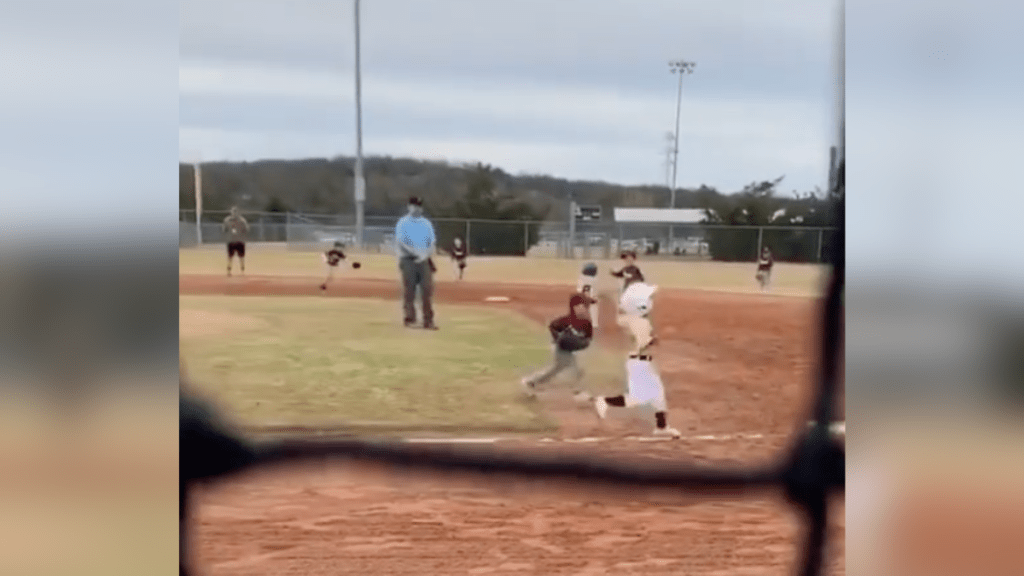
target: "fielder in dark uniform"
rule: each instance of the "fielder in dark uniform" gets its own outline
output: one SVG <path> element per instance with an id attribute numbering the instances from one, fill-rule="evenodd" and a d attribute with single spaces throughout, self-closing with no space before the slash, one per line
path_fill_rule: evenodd
<path id="1" fill-rule="evenodd" d="M 758 265 L 755 277 L 759 283 L 762 291 L 766 291 L 770 285 L 771 279 L 771 273 L 773 265 L 773 258 L 770 249 L 765 245 L 758 260 Z"/>
<path id="2" fill-rule="evenodd" d="M 462 281 L 466 263 L 468 252 L 465 245 L 460 237 L 455 237 L 453 241 L 453 245 L 450 251 L 450 254 L 457 267 L 458 273 L 458 279 Z"/>
<path id="3" fill-rule="evenodd" d="M 247 221 L 239 213 L 237 207 L 232 207 L 229 216 L 225 218 L 222 224 L 223 231 L 229 235 L 227 246 L 228 255 L 227 270 L 227 275 L 231 277 L 233 257 L 237 255 L 239 260 L 241 273 L 244 274 L 245 270 L 245 262 L 244 262 L 246 250 L 245 240 L 249 227 Z"/>
<path id="4" fill-rule="evenodd" d="M 327 267 L 327 276 L 324 282 L 321 286 L 321 290 L 326 290 L 329 283 L 333 277 L 333 274 L 339 265 L 341 261 L 345 259 L 345 255 L 342 249 L 343 245 L 340 241 L 336 241 L 331 249 L 323 254 L 323 259 Z"/>
<path id="5" fill-rule="evenodd" d="M 619 293 L 620 299 L 622 294 L 630 285 L 636 282 L 645 282 L 644 276 L 636 264 L 637 254 L 633 251 L 626 251 L 621 254 L 621 258 L 624 262 L 623 268 L 611 271 L 611 275 L 622 280 Z"/>
<path id="6" fill-rule="evenodd" d="M 535 396 L 537 387 L 546 383 L 563 371 L 570 368 L 573 372 L 572 392 L 578 397 L 585 396 L 588 400 L 591 396 L 581 386 L 584 371 L 578 365 L 575 354 L 589 347 L 593 337 L 593 329 L 589 314 L 589 306 L 596 301 L 582 294 L 576 293 L 569 300 L 569 314 L 556 318 L 548 326 L 554 345 L 554 362 L 549 368 L 532 376 L 524 378 L 521 382 L 525 393 L 531 397 Z"/>

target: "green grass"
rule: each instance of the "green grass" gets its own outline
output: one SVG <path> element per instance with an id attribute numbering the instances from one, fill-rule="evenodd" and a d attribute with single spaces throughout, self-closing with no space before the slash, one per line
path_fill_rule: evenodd
<path id="1" fill-rule="evenodd" d="M 182 297 L 181 353 L 199 387 L 223 405 L 237 422 L 247 426 L 288 425 L 305 426 L 384 423 L 397 426 L 529 429 L 537 430 L 552 427 L 538 403 L 523 400 L 519 392 L 519 378 L 549 362 L 548 337 L 543 327 L 511 311 L 473 306 L 439 306 L 437 312 L 443 330 L 435 332 L 402 328 L 396 302 L 355 299 L 284 297 Z M 594 384 L 614 390 L 621 368 L 613 353 L 593 349 L 583 360 Z M 222 333 L 215 333 L 216 325 L 222 325 Z"/>
<path id="2" fill-rule="evenodd" d="M 645 260 L 641 257 L 639 264 L 648 280 L 662 287 L 752 293 L 759 291 L 754 279 L 755 265 L 751 263 L 728 263 L 704 261 L 683 261 Z M 510 283 L 561 285 L 575 284 L 584 261 L 548 258 L 479 257 L 470 259 L 466 277 L 467 282 Z M 325 271 L 318 252 L 287 251 L 281 244 L 250 244 L 246 261 L 248 274 L 255 275 L 292 276 L 321 276 Z M 822 294 L 827 266 L 778 263 L 773 271 L 773 294 L 815 297 Z M 181 274 L 223 274 L 226 262 L 224 247 L 218 245 L 194 249 L 182 249 L 179 253 L 179 270 Z M 342 275 L 356 278 L 377 279 L 398 279 L 396 259 L 388 254 L 351 254 L 349 260 L 359 260 L 363 266 L 357 271 L 343 266 Z M 610 291 L 615 285 L 607 271 L 621 265 L 619 260 L 595 260 L 601 270 L 600 279 Z M 438 279 L 444 281 L 452 278 L 450 261 L 442 255 L 434 259 L 440 268 Z"/>

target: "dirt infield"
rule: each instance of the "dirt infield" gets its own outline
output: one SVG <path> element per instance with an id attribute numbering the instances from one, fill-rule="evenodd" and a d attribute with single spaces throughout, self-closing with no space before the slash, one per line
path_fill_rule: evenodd
<path id="1" fill-rule="evenodd" d="M 199 497 L 197 559 L 206 574 L 580 574 L 790 574 L 801 538 L 791 509 L 776 501 L 657 503 L 616 499 L 603 501 L 563 494 L 528 498 L 462 485 L 417 482 L 410 491 L 354 471 L 276 471 L 234 482 Z M 662 341 L 655 355 L 667 387 L 671 421 L 687 438 L 677 442 L 637 443 L 625 438 L 649 432 L 650 424 L 625 418 L 600 425 L 589 411 L 570 406 L 551 406 L 561 425 L 559 438 L 601 437 L 592 444 L 543 444 L 523 438 L 517 449 L 595 451 L 611 458 L 617 454 L 716 462 L 759 462 L 776 457 L 806 418 L 818 342 L 817 302 L 802 298 L 665 290 L 657 297 L 653 321 Z M 346 280 L 321 293 L 317 278 L 192 276 L 180 276 L 179 293 L 193 295 L 288 295 L 399 298 L 399 286 L 394 282 Z M 437 302 L 507 307 L 541 322 L 563 312 L 571 287 L 439 282 L 435 291 Z M 625 341 L 615 325 L 612 302 L 603 300 L 598 345 L 624 350 Z M 841 503 L 832 522 L 830 574 L 844 574 L 844 523 Z M 485 302 L 491 296 L 508 296 L 509 302 Z"/>

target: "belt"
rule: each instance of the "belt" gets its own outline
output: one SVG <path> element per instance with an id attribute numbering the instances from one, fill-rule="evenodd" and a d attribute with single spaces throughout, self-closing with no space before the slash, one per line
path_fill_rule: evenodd
<path id="1" fill-rule="evenodd" d="M 653 356 L 651 355 L 643 355 L 631 354 L 628 359 L 635 359 L 643 361 L 653 361 Z"/>

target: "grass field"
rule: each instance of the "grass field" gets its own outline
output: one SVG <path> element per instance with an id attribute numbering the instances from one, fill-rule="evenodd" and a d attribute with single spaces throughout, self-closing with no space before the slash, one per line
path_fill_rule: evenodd
<path id="1" fill-rule="evenodd" d="M 751 263 L 737 263 L 642 260 L 638 261 L 648 280 L 662 287 L 753 293 L 759 291 L 754 279 L 755 266 Z M 543 284 L 561 285 L 574 284 L 585 261 L 539 258 L 478 257 L 469 259 L 466 280 L 472 282 Z M 321 276 L 325 271 L 318 252 L 287 251 L 283 245 L 267 245 L 251 244 L 249 248 L 246 261 L 248 275 L 299 276 Z M 821 294 L 827 266 L 779 263 L 774 267 L 772 294 L 815 297 Z M 182 249 L 179 253 L 179 273 L 184 274 L 221 274 L 225 272 L 226 254 L 223 246 L 214 245 L 196 249 Z M 351 254 L 349 260 L 362 263 L 360 271 L 342 266 L 341 274 L 368 279 L 397 279 L 397 265 L 394 256 L 383 254 Z M 620 261 L 599 261 L 601 280 L 611 289 L 614 284 L 607 271 L 620 265 Z M 441 280 L 452 279 L 450 261 L 442 256 L 434 258 L 440 269 L 437 278 Z"/>
<path id="2" fill-rule="evenodd" d="M 274 424 L 310 426 L 346 423 L 371 425 L 384 422 L 398 426 L 427 427 L 440 425 L 482 429 L 541 430 L 553 427 L 535 403 L 525 401 L 519 393 L 519 379 L 550 361 L 546 329 L 513 312 L 472 306 L 437 306 L 446 323 L 443 332 L 404 329 L 395 319 L 395 303 L 375 300 L 304 297 L 180 297 L 180 302 L 181 351 L 196 382 L 243 425 L 256 426 Z M 620 361 L 614 354 L 592 349 L 584 353 L 589 383 L 611 390 L 619 384 Z"/>

